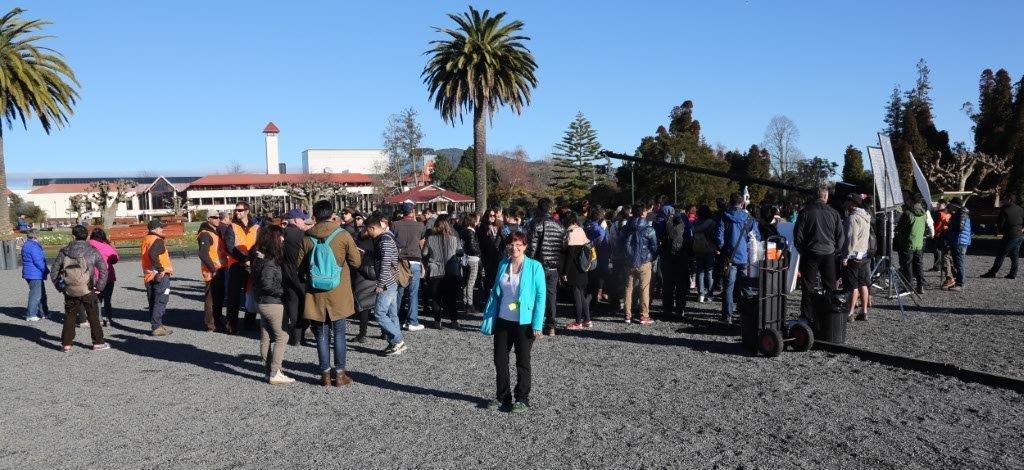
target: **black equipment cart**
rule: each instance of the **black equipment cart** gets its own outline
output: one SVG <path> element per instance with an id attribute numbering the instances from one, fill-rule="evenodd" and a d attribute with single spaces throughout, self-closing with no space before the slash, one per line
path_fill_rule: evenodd
<path id="1" fill-rule="evenodd" d="M 776 236 L 761 242 L 763 256 L 757 267 L 757 281 L 758 287 L 756 296 L 744 298 L 740 302 L 742 342 L 747 349 L 758 352 L 767 357 L 777 356 L 784 348 L 787 342 L 794 351 L 803 352 L 810 350 L 814 341 L 814 336 L 811 326 L 804 319 L 786 320 L 786 278 L 790 260 L 790 254 L 787 241 L 784 237 Z"/>

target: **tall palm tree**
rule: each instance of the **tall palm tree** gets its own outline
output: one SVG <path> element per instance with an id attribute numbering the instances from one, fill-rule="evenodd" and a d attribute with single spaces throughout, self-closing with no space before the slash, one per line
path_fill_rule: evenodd
<path id="1" fill-rule="evenodd" d="M 445 121 L 454 125 L 456 119 L 462 122 L 463 112 L 473 112 L 475 164 L 475 197 L 477 210 L 484 210 L 486 206 L 486 123 L 500 106 L 507 105 L 518 115 L 531 100 L 531 89 L 537 86 L 535 72 L 537 65 L 531 52 L 524 44 L 529 38 L 521 35 L 524 24 L 517 20 L 502 24 L 506 11 L 491 16 L 489 10 L 479 11 L 470 6 L 468 12 L 448 15 L 457 25 L 456 29 L 434 27 L 435 31 L 445 34 L 447 39 L 430 41 L 431 49 L 425 52 L 430 58 L 421 75 L 437 110 Z"/>
<path id="2" fill-rule="evenodd" d="M 25 10 L 14 8 L 0 19 L 0 105 L 2 109 L 0 116 L 0 235 L 11 232 L 11 221 L 9 215 L 9 200 L 6 196 L 7 187 L 3 147 L 4 125 L 10 130 L 18 120 L 27 128 L 27 122 L 36 117 L 47 134 L 54 127 L 64 127 L 73 111 L 72 107 L 79 96 L 75 88 L 80 86 L 73 72 L 59 53 L 49 48 L 37 45 L 39 41 L 53 37 L 39 34 L 40 30 L 51 22 L 40 20 L 25 20 L 18 17 Z"/>

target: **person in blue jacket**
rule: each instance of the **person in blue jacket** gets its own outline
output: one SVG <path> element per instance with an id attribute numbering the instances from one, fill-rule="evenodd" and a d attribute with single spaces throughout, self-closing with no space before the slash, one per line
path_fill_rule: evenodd
<path id="1" fill-rule="evenodd" d="M 542 337 L 546 299 L 546 285 L 544 269 L 540 262 L 525 256 L 527 241 L 523 233 L 513 233 L 509 239 L 509 255 L 499 263 L 495 284 L 490 291 L 481 328 L 482 334 L 494 336 L 494 360 L 496 371 L 497 398 L 487 404 L 488 409 L 510 408 L 513 413 L 522 413 L 528 411 L 531 386 L 531 369 L 530 356 L 534 339 Z M 510 389 L 509 354 L 514 347 L 516 355 L 517 380 L 514 397 Z"/>
<path id="2" fill-rule="evenodd" d="M 717 228 L 717 243 L 719 251 L 726 259 L 729 264 L 728 272 L 723 277 L 723 292 L 722 317 L 724 322 L 731 323 L 735 308 L 735 291 L 738 286 L 740 290 L 749 289 L 750 281 L 746 274 L 746 266 L 749 260 L 748 247 L 748 235 L 753 234 L 759 241 L 761 237 L 757 222 L 745 209 L 743 196 L 738 193 L 733 193 L 730 198 L 730 208 L 722 215 Z"/>
<path id="3" fill-rule="evenodd" d="M 44 251 L 38 240 L 38 232 L 30 229 L 27 233 L 27 239 L 22 248 L 23 271 L 22 276 L 27 281 L 29 288 L 26 321 L 37 321 L 48 316 L 49 312 L 45 285 L 45 281 L 49 275 L 49 269 L 46 262 Z"/>
<path id="4" fill-rule="evenodd" d="M 970 213 L 960 198 L 953 198 L 947 207 L 952 213 L 948 229 L 945 233 L 946 241 L 952 254 L 954 284 L 947 289 L 953 291 L 961 291 L 965 285 L 966 254 L 972 240 L 972 230 Z"/>

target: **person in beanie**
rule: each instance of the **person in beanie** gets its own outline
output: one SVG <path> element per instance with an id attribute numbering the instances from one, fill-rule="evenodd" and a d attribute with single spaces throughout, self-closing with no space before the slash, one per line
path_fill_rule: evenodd
<path id="1" fill-rule="evenodd" d="M 972 233 L 970 214 L 960 198 L 955 198 L 950 201 L 948 208 L 953 215 L 950 220 L 950 225 L 947 230 L 946 240 L 952 256 L 953 272 L 953 283 L 945 287 L 952 291 L 959 291 L 963 288 L 966 276 L 965 272 L 966 252 L 971 243 Z"/>
<path id="2" fill-rule="evenodd" d="M 153 219 L 148 224 L 149 233 L 144 237 L 141 248 L 141 259 L 147 295 L 148 308 L 151 319 L 152 336 L 167 336 L 173 332 L 162 324 L 170 292 L 170 281 L 173 270 L 164 237 L 164 225 L 159 219 Z"/>
<path id="3" fill-rule="evenodd" d="M 221 218 L 216 214 L 211 214 L 200 227 L 197 237 L 198 253 L 201 263 L 200 268 L 202 277 L 205 284 L 204 307 L 204 323 L 207 331 L 226 330 L 223 312 L 225 285 L 225 280 L 227 269 L 227 250 L 218 230 Z"/>
<path id="4" fill-rule="evenodd" d="M 900 269 L 903 276 L 906 280 L 914 285 L 915 291 L 919 295 L 923 294 L 924 277 L 923 270 L 923 251 L 925 238 L 930 236 L 927 221 L 927 212 L 923 205 L 923 197 L 920 193 L 913 197 L 913 202 L 906 205 L 896 227 L 895 240 L 900 259 Z"/>
<path id="5" fill-rule="evenodd" d="M 846 241 L 845 256 L 842 262 L 844 287 L 851 294 L 849 316 L 854 317 L 855 310 L 858 299 L 862 301 L 862 312 L 855 318 L 862 321 L 867 320 L 868 307 L 870 296 L 870 260 L 868 256 L 871 227 L 871 216 L 861 206 L 860 195 L 850 194 L 846 202 L 846 208 L 848 215 L 845 223 Z"/>
<path id="6" fill-rule="evenodd" d="M 314 204 L 312 209 L 315 225 L 307 231 L 307 236 L 299 253 L 299 273 L 308 278 L 311 271 L 311 254 L 315 243 L 325 243 L 330 239 L 329 246 L 338 266 L 342 266 L 340 281 L 337 286 L 329 290 L 318 290 L 313 288 L 310 280 L 306 285 L 306 294 L 303 317 L 311 322 L 311 327 L 316 335 L 319 363 L 323 386 L 332 385 L 332 372 L 334 373 L 333 384 L 338 387 L 349 385 L 352 381 L 346 372 L 346 342 L 347 318 L 355 313 L 351 272 L 353 266 L 360 266 L 361 256 L 351 236 L 334 221 L 334 209 L 330 201 L 322 200 Z M 330 360 L 331 350 L 331 331 L 334 336 L 334 360 L 332 369 Z"/>
<path id="7" fill-rule="evenodd" d="M 38 240 L 38 231 L 33 229 L 27 232 L 27 239 L 22 248 L 22 265 L 23 269 L 22 276 L 28 284 L 29 291 L 26 315 L 26 320 L 34 322 L 49 316 L 49 310 L 45 285 L 45 281 L 51 272 L 47 266 L 44 251 Z"/>
<path id="8" fill-rule="evenodd" d="M 1018 272 L 1020 248 L 1024 239 L 1024 208 L 1017 204 L 1017 196 L 1009 195 L 1000 211 L 998 222 L 998 228 L 1002 238 L 1001 249 L 989 271 L 981 275 L 982 278 L 994 278 L 1000 270 L 1004 259 L 1009 256 L 1011 265 L 1010 270 L 1005 279 L 1015 279 Z"/>
<path id="9" fill-rule="evenodd" d="M 99 316 L 98 295 L 105 287 L 107 280 L 107 264 L 100 253 L 87 242 L 88 230 L 85 226 L 78 225 L 72 228 L 73 241 L 61 249 L 51 268 L 50 278 L 56 288 L 64 294 L 66 314 L 62 332 L 62 351 L 69 352 L 72 348 L 72 344 L 75 336 L 76 320 L 84 312 L 87 317 L 91 332 L 93 350 L 104 350 L 110 347 L 104 340 Z"/>

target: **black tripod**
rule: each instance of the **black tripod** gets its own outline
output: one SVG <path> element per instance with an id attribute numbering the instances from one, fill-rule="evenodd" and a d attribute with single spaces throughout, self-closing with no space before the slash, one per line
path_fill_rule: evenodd
<path id="1" fill-rule="evenodd" d="M 895 211 L 887 208 L 884 212 L 884 241 L 880 255 L 877 259 L 871 273 L 871 287 L 883 292 L 887 298 L 897 300 L 903 318 L 907 319 L 903 297 L 909 297 L 917 307 L 920 307 L 920 296 L 913 290 L 909 281 L 893 262 L 893 248 Z"/>

